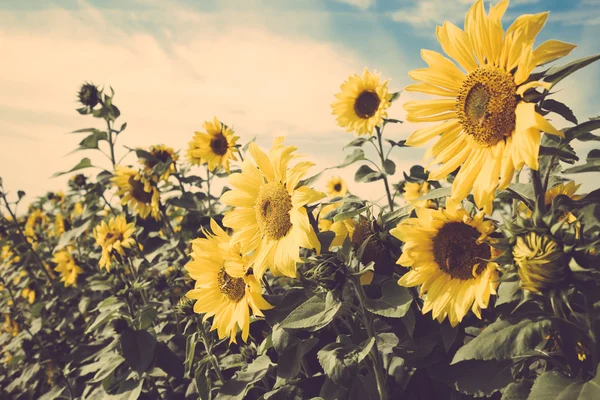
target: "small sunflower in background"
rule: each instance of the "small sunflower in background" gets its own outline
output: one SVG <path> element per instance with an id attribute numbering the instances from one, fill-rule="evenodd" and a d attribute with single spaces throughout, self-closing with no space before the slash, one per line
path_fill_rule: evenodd
<path id="1" fill-rule="evenodd" d="M 346 238 L 347 237 L 352 239 L 356 225 L 356 221 L 352 218 L 348 218 L 341 221 L 334 222 L 333 220 L 327 219 L 324 217 L 343 204 L 339 201 L 338 203 L 330 204 L 326 206 L 322 207 L 318 215 L 318 227 L 320 232 L 331 231 L 335 233 L 335 236 L 330 245 L 330 249 L 337 246 L 341 246 Z"/>
<path id="2" fill-rule="evenodd" d="M 406 181 L 403 188 L 404 192 L 403 195 L 405 200 L 410 204 L 416 207 L 430 207 L 434 204 L 429 200 L 416 200 L 425 195 L 429 192 L 430 187 L 428 182 L 410 182 Z"/>
<path id="3" fill-rule="evenodd" d="M 305 205 L 317 202 L 325 197 L 324 193 L 315 191 L 307 186 L 297 187 L 300 181 L 314 164 L 308 161 L 300 162 L 289 168 L 288 163 L 297 156 L 292 153 L 297 149 L 293 146 L 284 146 L 284 137 L 279 137 L 274 140 L 273 147 L 268 156 L 254 143 L 250 143 L 249 152 L 252 157 L 242 162 L 241 173 L 230 174 L 228 181 L 233 189 L 223 194 L 221 200 L 225 204 L 236 208 L 224 215 L 223 224 L 234 230 L 232 241 L 239 244 L 248 252 L 256 252 L 256 258 L 253 264 L 254 273 L 259 280 L 268 268 L 276 275 L 296 276 L 296 263 L 300 261 L 300 248 L 315 249 L 318 254 L 321 248 L 320 243 L 309 221 Z"/>
<path id="4" fill-rule="evenodd" d="M 64 282 L 64 286 L 67 287 L 72 286 L 77 287 L 77 277 L 84 271 L 76 263 L 72 254 L 73 249 L 70 247 L 59 251 L 54 254 L 53 261 L 57 266 L 53 269 L 61 274 L 61 282 Z"/>
<path id="5" fill-rule="evenodd" d="M 65 220 L 62 214 L 58 213 L 55 217 L 54 226 L 54 230 L 53 232 L 54 236 L 59 237 L 64 233 L 65 233 Z"/>
<path id="6" fill-rule="evenodd" d="M 577 195 L 576 192 L 580 188 L 581 184 L 577 184 L 573 180 L 566 183 L 562 182 L 551 189 L 547 190 L 545 194 L 545 204 L 548 208 L 552 204 L 553 200 L 560 195 L 564 195 L 568 197 L 573 200 L 580 200 L 586 196 L 584 195 Z M 528 218 L 532 216 L 532 211 L 523 203 L 519 203 L 519 209 Z M 569 223 L 574 223 L 577 219 L 571 212 L 567 212 L 561 217 Z"/>
<path id="7" fill-rule="evenodd" d="M 327 194 L 331 197 L 345 197 L 348 192 L 348 188 L 346 182 L 342 178 L 338 176 L 333 176 L 335 177 L 331 177 L 327 183 L 326 190 L 327 188 Z"/>
<path id="8" fill-rule="evenodd" d="M 237 151 L 236 143 L 239 137 L 234 135 L 234 131 L 214 117 L 214 121 L 205 121 L 204 126 L 205 132 L 195 132 L 195 135 L 189 145 L 188 154 L 188 158 L 192 164 L 207 164 L 209 170 L 213 171 L 218 168 L 224 168 L 228 174 L 230 171 L 230 160 L 237 161 L 235 154 Z"/>
<path id="9" fill-rule="evenodd" d="M 32 238 L 36 237 L 37 232 L 39 232 L 47 222 L 47 216 L 42 210 L 38 209 L 32 209 L 29 214 L 25 226 L 25 236 Z"/>
<path id="10" fill-rule="evenodd" d="M 160 219 L 160 213 L 159 202 L 160 196 L 155 184 L 143 176 L 137 171 L 132 168 L 126 167 L 121 167 L 117 166 L 115 170 L 115 175 L 112 179 L 113 184 L 117 186 L 117 195 L 121 197 L 121 204 L 129 206 L 131 210 L 142 218 L 146 218 L 150 215 L 156 220 Z"/>
<path id="11" fill-rule="evenodd" d="M 477 0 L 466 14 L 464 31 L 448 21 L 435 31 L 442 48 L 454 61 L 435 51 L 422 50 L 421 56 L 430 67 L 410 71 L 409 76 L 418 83 L 407 86 L 406 91 L 424 93 L 444 97 L 440 99 L 407 101 L 403 106 L 407 112 L 406 120 L 415 123 L 445 121 L 429 127 L 418 129 L 410 135 L 405 144 L 419 147 L 437 136 L 441 137 L 427 153 L 434 158 L 430 164 L 440 164 L 439 168 L 430 172 L 429 180 L 441 180 L 460 166 L 452 187 L 452 199 L 462 200 L 473 190 L 475 203 L 490 215 L 496 189 L 504 189 L 511 183 L 514 173 L 525 165 L 537 171 L 541 131 L 562 137 L 563 133 L 551 125 L 536 109 L 536 104 L 525 101 L 525 92 L 538 86 L 548 91 L 553 83 L 531 80 L 530 75 L 534 68 L 567 55 L 577 46 L 555 40 L 550 40 L 533 49 L 534 40 L 547 20 L 548 13 L 522 15 L 504 32 L 500 21 L 508 6 L 507 0 L 498 3 L 486 14 L 483 1 Z"/>
<path id="12" fill-rule="evenodd" d="M 445 209 L 436 210 L 425 208 L 416 208 L 417 218 L 406 219 L 389 232 L 395 237 L 404 242 L 402 255 L 396 263 L 411 269 L 397 281 L 400 286 L 411 287 L 420 286 L 420 296 L 425 296 L 423 314 L 432 311 L 432 317 L 440 322 L 447 318 L 453 327 L 460 323 L 470 309 L 477 317 L 481 319 L 481 309 L 487 308 L 491 295 L 495 295 L 498 284 L 498 264 L 488 261 L 496 255 L 487 238 L 495 230 L 492 222 L 484 219 L 484 211 L 472 216 L 457 203 L 448 198 Z"/>
<path id="13" fill-rule="evenodd" d="M 135 225 L 127 222 L 124 215 L 120 215 L 112 218 L 107 222 L 103 220 L 94 230 L 94 237 L 97 243 L 102 249 L 102 254 L 99 263 L 100 268 L 104 268 L 109 272 L 116 255 L 123 257 L 126 255 L 124 249 L 131 248 L 135 243 L 133 236 L 135 229 Z"/>
<path id="14" fill-rule="evenodd" d="M 387 116 L 386 109 L 390 107 L 392 94 L 388 94 L 387 81 L 380 81 L 380 77 L 378 73 L 371 73 L 366 67 L 363 72 L 362 76 L 355 74 L 349 77 L 341 86 L 341 92 L 335 95 L 337 100 L 331 104 L 333 110 L 332 114 L 337 117 L 337 122 L 340 127 L 346 128 L 347 133 L 354 131 L 359 135 L 367 134 L 372 135 L 373 129 L 381 124 Z"/>
<path id="15" fill-rule="evenodd" d="M 273 308 L 262 296 L 262 287 L 258 280 L 252 275 L 247 275 L 251 258 L 241 255 L 239 244 L 231 244 L 229 235 L 211 218 L 211 226 L 212 234 L 205 231 L 206 238 L 192 240 L 192 260 L 185 267 L 191 278 L 196 281 L 194 288 L 185 295 L 190 299 L 196 300 L 193 308 L 195 313 L 204 314 L 203 321 L 213 316 L 212 330 L 216 329 L 220 340 L 229 336 L 231 342 L 236 343 L 237 332 L 241 330 L 244 342 L 248 340 L 250 321 L 250 309 L 255 316 L 264 316 L 261 310 L 265 310 Z"/>
<path id="16" fill-rule="evenodd" d="M 157 178 L 153 176 L 153 169 L 160 163 L 164 164 L 165 168 L 161 175 L 156 180 L 168 180 L 169 176 L 176 171 L 176 166 L 175 164 L 179 158 L 179 156 L 173 149 L 162 144 L 158 145 L 154 145 L 150 147 L 148 152 L 153 158 L 148 158 L 140 157 L 139 161 L 143 168 L 143 172 L 146 177 L 150 177 Z"/>
<path id="17" fill-rule="evenodd" d="M 26 287 L 21 292 L 21 297 L 25 299 L 31 304 L 35 303 L 36 296 L 36 292 L 34 288 Z"/>

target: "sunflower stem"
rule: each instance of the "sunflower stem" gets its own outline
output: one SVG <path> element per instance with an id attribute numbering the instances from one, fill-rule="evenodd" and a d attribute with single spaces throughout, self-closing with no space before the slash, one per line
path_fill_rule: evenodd
<path id="1" fill-rule="evenodd" d="M 113 170 L 115 169 L 116 163 L 114 148 L 114 146 L 116 142 L 116 137 L 115 135 L 115 140 L 113 143 L 113 130 L 110 123 L 110 119 L 106 118 L 107 127 L 108 139 L 110 150 L 110 157 L 112 165 Z"/>
<path id="2" fill-rule="evenodd" d="M 394 204 L 392 198 L 388 180 L 387 177 L 387 173 L 385 170 L 385 164 L 386 158 L 385 160 L 382 141 L 382 129 L 376 126 L 376 130 L 378 142 L 378 153 L 380 157 L 382 174 L 390 211 L 390 212 L 394 212 Z"/>
<path id="3" fill-rule="evenodd" d="M 216 358 L 212 352 L 212 346 L 203 324 L 203 323 L 196 315 L 196 320 L 198 328 L 198 332 L 200 333 L 202 341 L 205 347 L 205 349 L 209 357 L 211 364 L 222 384 L 225 384 L 225 380 L 220 369 Z"/>
<path id="4" fill-rule="evenodd" d="M 209 217 L 212 217 L 212 205 L 210 191 L 210 184 L 211 178 L 210 171 L 207 164 L 206 168 L 207 170 L 207 189 L 208 209 L 208 213 Z"/>
<path id="5" fill-rule="evenodd" d="M 531 180 L 533 184 L 534 191 L 537 207 L 543 215 L 547 211 L 545 201 L 545 191 L 542 182 L 540 172 L 536 170 L 531 169 Z"/>
<path id="6" fill-rule="evenodd" d="M 383 362 L 382 362 L 376 341 L 375 332 L 373 326 L 373 320 L 369 316 L 364 305 L 366 297 L 361 285 L 353 280 L 350 280 L 355 291 L 356 292 L 360 307 L 359 310 L 369 339 L 373 338 L 374 342 L 369 355 L 373 364 L 377 387 L 380 396 L 380 400 L 387 400 L 386 384 L 385 381 L 386 380 L 385 373 L 383 369 Z"/>

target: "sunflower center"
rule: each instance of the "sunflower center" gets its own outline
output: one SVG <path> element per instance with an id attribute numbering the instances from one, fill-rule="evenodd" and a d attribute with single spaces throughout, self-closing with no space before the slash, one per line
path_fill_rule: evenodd
<path id="1" fill-rule="evenodd" d="M 342 190 L 342 186 L 341 183 L 336 183 L 334 186 L 334 191 L 336 192 L 340 192 Z"/>
<path id="2" fill-rule="evenodd" d="M 292 204 L 291 197 L 283 184 L 276 182 L 271 182 L 261 187 L 255 204 L 256 216 L 259 228 L 267 237 L 274 240 L 278 240 L 286 235 L 292 226 L 289 212 L 292 208 Z"/>
<path id="3" fill-rule="evenodd" d="M 238 302 L 244 298 L 246 285 L 243 278 L 234 278 L 227 274 L 224 267 L 222 267 L 219 272 L 217 276 L 217 281 L 219 288 L 219 290 L 231 300 L 234 302 Z"/>
<path id="4" fill-rule="evenodd" d="M 496 67 L 481 67 L 467 75 L 458 93 L 456 104 L 458 119 L 466 133 L 470 135 L 479 144 L 485 146 L 492 146 L 511 134 L 515 127 L 517 98 L 516 93 L 517 88 L 512 75 Z"/>
<path id="5" fill-rule="evenodd" d="M 132 176 L 128 180 L 130 187 L 132 197 L 138 201 L 142 203 L 149 204 L 152 199 L 152 193 L 146 192 L 144 188 L 144 184 L 141 181 L 137 180 Z"/>
<path id="6" fill-rule="evenodd" d="M 105 242 L 105 246 L 113 244 L 118 241 L 123 241 L 123 234 L 119 232 L 117 233 L 112 232 L 108 232 L 105 237 L 104 242 Z"/>
<path id="7" fill-rule="evenodd" d="M 168 152 L 163 150 L 160 150 L 152 152 L 154 159 L 146 159 L 145 161 L 146 165 L 150 168 L 154 168 L 158 163 L 166 163 L 166 162 L 171 160 L 171 154 Z"/>
<path id="8" fill-rule="evenodd" d="M 365 90 L 357 97 L 354 104 L 354 108 L 355 112 L 358 117 L 366 119 L 372 117 L 376 112 L 379 107 L 381 101 L 377 93 L 371 91 Z"/>
<path id="9" fill-rule="evenodd" d="M 219 156 L 222 156 L 226 154 L 229 145 L 226 137 L 225 137 L 221 132 L 211 138 L 210 146 L 214 153 Z"/>
<path id="10" fill-rule="evenodd" d="M 433 239 L 433 251 L 434 259 L 443 271 L 447 272 L 451 277 L 462 280 L 473 279 L 473 267 L 478 264 L 475 274 L 482 273 L 487 259 L 491 258 L 491 251 L 490 246 L 484 243 L 478 244 L 476 240 L 480 235 L 479 231 L 475 228 L 461 222 L 450 222 L 441 227 L 436 235 Z"/>

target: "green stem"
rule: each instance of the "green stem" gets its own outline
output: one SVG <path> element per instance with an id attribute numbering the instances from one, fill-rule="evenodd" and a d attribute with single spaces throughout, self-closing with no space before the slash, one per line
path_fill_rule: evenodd
<path id="1" fill-rule="evenodd" d="M 110 150 L 110 157 L 112 164 L 113 170 L 115 169 L 116 163 L 114 148 L 114 146 L 116 142 L 116 135 L 113 143 L 113 131 L 109 119 L 106 119 L 107 127 L 108 139 Z"/>
<path id="2" fill-rule="evenodd" d="M 378 153 L 380 157 L 382 171 L 384 184 L 387 196 L 389 208 L 392 213 L 394 210 L 394 204 L 392 198 L 388 180 L 387 178 L 387 174 L 385 171 L 385 160 L 382 141 L 382 134 L 383 136 L 382 129 L 376 126 L 376 130 L 379 148 Z"/>
<path id="3" fill-rule="evenodd" d="M 545 193 L 542 182 L 540 172 L 536 170 L 531 169 L 531 180 L 533 184 L 534 192 L 537 206 L 542 214 L 546 213 L 547 210 L 545 202 Z"/>
<path id="4" fill-rule="evenodd" d="M 159 208 L 161 212 L 163 223 L 166 229 L 171 237 L 178 242 L 176 247 L 178 251 L 185 261 L 189 257 L 186 253 L 185 244 L 182 248 L 182 242 L 177 238 L 174 230 L 168 217 L 166 213 L 165 207 L 161 204 L 159 204 Z"/>
<path id="5" fill-rule="evenodd" d="M 204 327 L 203 322 L 196 316 L 197 327 L 198 325 L 198 331 L 200 335 L 210 360 L 211 364 L 222 384 L 225 384 L 225 380 L 220 369 L 216 358 L 212 352 L 212 345 Z"/>
<path id="6" fill-rule="evenodd" d="M 360 283 L 357 284 L 354 280 L 350 280 L 358 297 L 360 308 L 360 313 L 368 335 L 369 339 L 374 338 L 374 343 L 369 355 L 373 364 L 377 387 L 381 400 L 386 400 L 387 398 L 386 386 L 385 382 L 386 378 L 383 368 L 383 363 L 381 359 L 376 341 L 375 333 L 372 320 L 368 315 L 364 305 L 366 298 L 365 294 Z"/>
<path id="7" fill-rule="evenodd" d="M 208 211 L 209 217 L 212 217 L 212 206 L 210 190 L 210 184 L 211 178 L 210 171 L 207 164 L 206 168 L 207 170 L 207 191 L 208 207 Z"/>

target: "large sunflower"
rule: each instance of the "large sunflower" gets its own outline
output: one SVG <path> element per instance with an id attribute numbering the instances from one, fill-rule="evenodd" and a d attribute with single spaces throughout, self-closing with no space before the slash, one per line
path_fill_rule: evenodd
<path id="1" fill-rule="evenodd" d="M 536 111 L 536 104 L 527 102 L 523 95 L 527 90 L 539 86 L 550 90 L 551 83 L 529 80 L 532 70 L 537 66 L 553 61 L 570 53 L 575 45 L 553 40 L 547 41 L 533 50 L 534 40 L 546 21 L 548 13 L 521 16 L 504 32 L 500 21 L 508 5 L 508 0 L 501 1 L 486 14 L 482 0 L 478 0 L 467 12 L 464 31 L 447 21 L 436 30 L 437 36 L 443 50 L 458 63 L 462 70 L 451 60 L 434 51 L 422 50 L 421 55 L 429 67 L 409 72 L 410 77 L 420 83 L 409 85 L 404 90 L 442 96 L 444 99 L 410 101 L 404 104 L 408 122 L 445 122 L 417 130 L 406 140 L 409 146 L 420 146 L 438 135 L 442 136 L 427 153 L 426 158 L 433 157 L 431 163 L 442 165 L 430 173 L 429 180 L 441 180 L 460 166 L 460 170 L 453 183 L 452 199 L 463 200 L 473 189 L 475 202 L 489 214 L 496 189 L 503 189 L 509 185 L 515 172 L 525 165 L 537 171 L 541 131 L 560 136 L 564 136 Z"/>
<path id="2" fill-rule="evenodd" d="M 242 172 L 229 175 L 228 179 L 234 189 L 223 194 L 222 202 L 236 208 L 226 214 L 223 221 L 224 225 L 235 230 L 231 240 L 240 243 L 243 249 L 248 252 L 255 251 L 257 255 L 253 265 L 254 274 L 260 279 L 268 267 L 276 275 L 296 276 L 296 263 L 301 261 L 299 254 L 299 247 L 313 248 L 320 253 L 320 244 L 310 223 L 305 205 L 316 202 L 325 197 L 324 193 L 315 191 L 306 186 L 297 187 L 300 181 L 314 164 L 308 161 L 300 162 L 288 169 L 288 163 L 297 156 L 292 154 L 297 148 L 293 146 L 283 146 L 283 136 L 275 139 L 273 147 L 268 156 L 254 143 L 250 143 L 249 152 L 253 160 L 247 159 L 242 163 Z"/>
<path id="3" fill-rule="evenodd" d="M 77 278 L 83 271 L 76 263 L 72 254 L 73 249 L 69 247 L 70 248 L 63 249 L 55 253 L 52 261 L 58 265 L 53 269 L 61 274 L 61 282 L 64 282 L 65 287 L 72 286 L 77 286 Z"/>
<path id="4" fill-rule="evenodd" d="M 143 218 L 147 218 L 150 214 L 156 220 L 160 219 L 159 194 L 155 184 L 143 176 L 137 171 L 130 167 L 115 167 L 115 175 L 112 179 L 113 183 L 118 187 L 117 195 L 121 196 L 121 205 L 127 205 L 137 214 Z"/>
<path id="5" fill-rule="evenodd" d="M 391 94 L 388 94 L 387 81 L 380 82 L 380 78 L 378 73 L 370 73 L 366 67 L 363 72 L 362 76 L 355 74 L 349 77 L 341 86 L 341 92 L 334 95 L 337 99 L 331 106 L 333 110 L 332 114 L 337 116 L 338 126 L 345 127 L 347 132 L 355 131 L 358 135 L 367 134 L 371 135 L 374 128 L 382 123 L 383 119 L 387 117 L 387 113 L 386 109 L 391 105 Z"/>
<path id="6" fill-rule="evenodd" d="M 487 261 L 493 257 L 493 249 L 486 240 L 488 235 L 494 231 L 493 222 L 484 220 L 483 210 L 473 217 L 451 199 L 447 199 L 447 209 L 434 210 L 426 208 L 416 208 L 417 218 L 409 218 L 390 231 L 393 236 L 404 242 L 403 252 L 397 263 L 412 268 L 397 283 L 402 286 L 420 286 L 420 296 L 425 295 L 423 314 L 432 311 L 432 317 L 441 323 L 447 316 L 452 326 L 456 326 L 471 309 L 476 316 L 481 318 L 480 310 L 487 307 L 491 294 L 496 294 L 498 276 L 497 264 Z"/>
<path id="7" fill-rule="evenodd" d="M 186 294 L 188 298 L 195 299 L 194 309 L 195 313 L 204 313 L 204 321 L 214 315 L 212 329 L 217 329 L 219 340 L 229 336 L 231 342 L 235 343 L 238 331 L 242 330 L 242 339 L 246 342 L 249 334 L 250 316 L 249 308 L 257 316 L 264 316 L 261 310 L 273 308 L 262 296 L 262 287 L 255 277 L 247 274 L 248 269 L 251 258 L 241 254 L 239 244 L 231 244 L 229 235 L 212 219 L 211 226 L 212 234 L 205 231 L 206 238 L 192 240 L 192 260 L 185 267 L 192 279 L 196 280 L 195 287 Z"/>
<path id="8" fill-rule="evenodd" d="M 127 223 L 124 215 L 120 215 L 112 218 L 108 222 L 104 221 L 94 229 L 94 237 L 98 245 L 102 247 L 102 254 L 99 263 L 100 268 L 105 268 L 109 272 L 116 255 L 125 256 L 124 249 L 129 248 L 136 243 L 132 236 L 135 231 L 135 227 L 133 223 Z"/>
<path id="9" fill-rule="evenodd" d="M 158 145 L 154 145 L 150 147 L 148 153 L 153 157 L 140 157 L 139 161 L 142 165 L 145 176 L 155 178 L 155 180 L 167 180 L 171 174 L 176 171 L 176 162 L 179 158 L 179 156 L 173 149 L 162 144 Z M 153 177 L 153 169 L 160 163 L 165 164 L 165 169 L 159 177 Z"/>
<path id="10" fill-rule="evenodd" d="M 238 151 L 236 147 L 236 142 L 239 137 L 234 135 L 234 131 L 215 117 L 213 122 L 207 120 L 204 124 L 204 128 L 206 132 L 195 132 L 195 136 L 189 146 L 188 157 L 192 163 L 201 164 L 207 163 L 209 170 L 213 171 L 217 168 L 224 168 L 229 174 L 230 170 L 230 160 L 238 161 L 234 153 Z"/>

